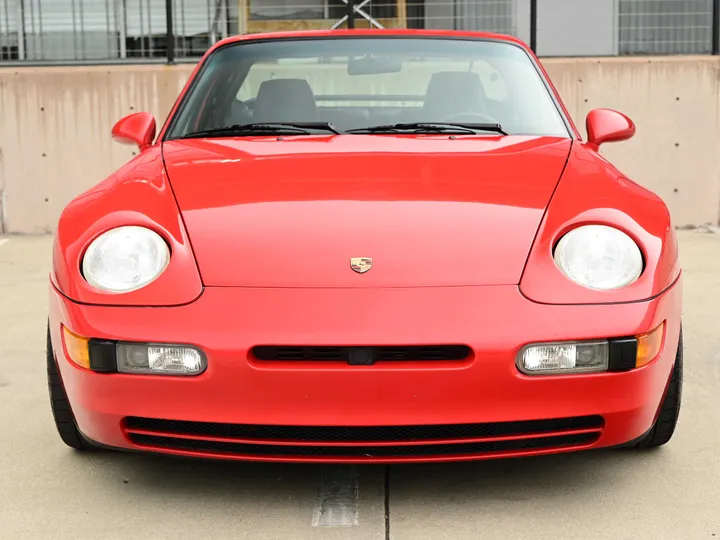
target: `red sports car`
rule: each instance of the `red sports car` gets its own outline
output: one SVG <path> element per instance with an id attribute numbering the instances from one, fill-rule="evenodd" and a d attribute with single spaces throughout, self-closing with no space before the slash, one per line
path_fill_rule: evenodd
<path id="1" fill-rule="evenodd" d="M 213 458 L 276 461 L 397 462 L 476 459 L 541 454 L 618 446 L 655 447 L 671 439 L 679 415 L 682 375 L 681 276 L 675 232 L 664 201 L 626 177 L 598 153 L 601 144 L 631 138 L 636 128 L 625 115 L 602 108 L 587 116 L 587 141 L 581 137 L 539 61 L 522 41 L 483 33 L 401 30 L 354 30 L 245 35 L 215 44 L 198 65 L 158 135 L 152 115 L 137 112 L 116 123 L 113 137 L 139 146 L 140 155 L 70 203 L 60 217 L 55 238 L 50 292 L 47 364 L 53 415 L 63 442 L 76 449 L 110 448 Z"/>

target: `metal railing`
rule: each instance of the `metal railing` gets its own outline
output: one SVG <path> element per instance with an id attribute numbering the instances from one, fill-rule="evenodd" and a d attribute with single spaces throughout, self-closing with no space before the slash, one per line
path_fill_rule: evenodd
<path id="1" fill-rule="evenodd" d="M 316 28 L 377 28 L 388 27 L 479 30 L 515 35 L 528 42 L 540 56 L 589 56 L 659 54 L 720 54 L 720 0 L 265 0 L 0 0 L 0 63 L 46 63 L 163 62 L 195 61 L 217 40 L 233 34 Z"/>
<path id="2" fill-rule="evenodd" d="M 619 42 L 620 52 L 626 54 L 649 53 L 656 54 L 679 53 L 710 53 L 713 49 L 713 0 L 620 0 L 619 5 Z"/>

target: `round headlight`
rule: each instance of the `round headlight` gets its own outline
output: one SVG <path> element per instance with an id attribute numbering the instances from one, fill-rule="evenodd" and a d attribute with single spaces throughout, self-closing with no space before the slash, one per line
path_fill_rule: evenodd
<path id="1" fill-rule="evenodd" d="M 638 279 L 643 269 L 643 260 L 641 252 L 636 243 L 626 234 L 615 228 L 599 225 L 588 225 L 572 230 L 562 237 L 555 248 L 554 257 L 555 263 L 567 277 L 581 285 L 592 289 L 603 290 L 617 289 L 629 285 Z"/>
<path id="2" fill-rule="evenodd" d="M 169 264 L 170 254 L 167 244 L 158 234 L 144 227 L 132 226 L 124 226 L 107 231 L 92 242 L 85 253 L 82 263 L 83 275 L 88 283 L 107 292 L 118 293 L 130 292 L 141 288 L 156 280 Z"/>

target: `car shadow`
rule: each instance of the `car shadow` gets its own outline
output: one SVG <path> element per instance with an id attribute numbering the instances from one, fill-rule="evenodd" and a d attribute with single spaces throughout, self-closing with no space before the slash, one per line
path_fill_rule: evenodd
<path id="1" fill-rule="evenodd" d="M 366 464 L 356 466 L 362 486 L 367 479 L 374 484 L 388 482 L 392 499 L 396 501 L 406 497 L 431 500 L 458 501 L 464 498 L 492 501 L 521 501 L 541 497 L 550 498 L 572 492 L 590 490 L 594 492 L 613 490 L 626 480 L 631 470 L 639 466 L 652 467 L 654 462 L 664 459 L 662 449 L 643 451 L 612 449 L 542 456 L 450 463 L 394 464 L 389 466 Z M 232 497 L 263 499 L 269 504 L 284 497 L 313 494 L 324 472 L 347 465 L 335 465 L 284 463 L 264 463 L 198 459 L 126 452 L 105 451 L 87 455 L 74 456 L 78 463 L 92 461 L 92 467 L 111 467 L 116 472 L 110 478 L 139 493 L 191 497 L 199 494 L 220 500 Z"/>
<path id="2" fill-rule="evenodd" d="M 415 499 L 442 500 L 450 502 L 467 498 L 476 501 L 522 501 L 541 498 L 547 500 L 573 492 L 610 492 L 628 480 L 628 470 L 636 468 L 638 464 L 662 458 L 662 450 L 637 451 L 622 449 L 609 449 L 541 456 L 456 463 L 442 463 L 421 465 L 411 464 L 394 466 L 389 477 L 391 493 L 397 499 L 408 497 Z"/>

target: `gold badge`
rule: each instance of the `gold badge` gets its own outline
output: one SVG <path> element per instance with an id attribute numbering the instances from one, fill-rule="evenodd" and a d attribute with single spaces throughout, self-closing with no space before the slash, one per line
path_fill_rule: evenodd
<path id="1" fill-rule="evenodd" d="M 351 258 L 350 261 L 351 268 L 358 273 L 364 273 L 370 270 L 372 266 L 372 258 L 364 257 L 358 257 L 354 258 Z"/>

